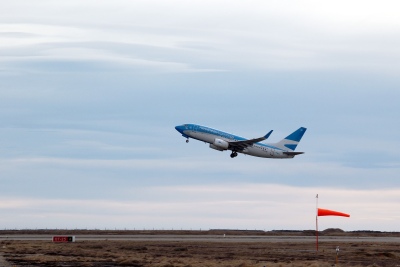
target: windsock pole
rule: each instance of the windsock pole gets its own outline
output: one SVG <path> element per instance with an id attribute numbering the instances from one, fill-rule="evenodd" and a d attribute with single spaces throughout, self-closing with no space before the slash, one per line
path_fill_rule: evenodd
<path id="1" fill-rule="evenodd" d="M 318 252 L 318 193 L 316 196 L 316 252 Z"/>

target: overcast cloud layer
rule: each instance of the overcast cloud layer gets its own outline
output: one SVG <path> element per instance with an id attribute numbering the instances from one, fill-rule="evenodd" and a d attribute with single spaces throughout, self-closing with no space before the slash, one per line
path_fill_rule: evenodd
<path id="1" fill-rule="evenodd" d="M 139 1 L 0 1 L 0 228 L 54 228 L 201 229 L 219 228 L 262 229 L 313 229 L 315 221 L 315 194 L 319 194 L 321 207 L 351 213 L 351 218 L 323 218 L 321 228 L 337 227 L 347 230 L 372 230 L 399 231 L 400 175 L 399 135 L 400 93 L 400 22 L 398 1 L 338 1 L 332 2 L 310 1 Z M 301 126 L 309 128 L 297 149 L 306 153 L 291 160 L 260 159 L 243 155 L 231 160 L 228 152 L 217 152 L 201 142 L 192 141 L 187 145 L 173 126 L 185 123 L 198 123 L 249 138 L 261 136 L 273 129 L 270 142 L 278 141 Z"/>

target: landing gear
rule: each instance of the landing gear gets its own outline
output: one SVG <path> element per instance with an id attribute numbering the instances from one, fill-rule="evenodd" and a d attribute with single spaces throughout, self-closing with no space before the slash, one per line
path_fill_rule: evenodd
<path id="1" fill-rule="evenodd" d="M 232 152 L 230 155 L 231 158 L 237 157 L 238 153 L 237 155 L 237 152 L 233 151 Z"/>
<path id="2" fill-rule="evenodd" d="M 187 138 L 186 141 L 186 143 L 189 143 L 189 138 Z"/>

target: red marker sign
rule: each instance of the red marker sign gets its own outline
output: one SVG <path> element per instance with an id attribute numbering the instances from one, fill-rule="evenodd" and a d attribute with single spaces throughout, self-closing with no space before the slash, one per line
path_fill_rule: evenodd
<path id="1" fill-rule="evenodd" d="M 53 242 L 66 243 L 71 242 L 75 242 L 75 236 L 53 236 L 52 240 Z"/>

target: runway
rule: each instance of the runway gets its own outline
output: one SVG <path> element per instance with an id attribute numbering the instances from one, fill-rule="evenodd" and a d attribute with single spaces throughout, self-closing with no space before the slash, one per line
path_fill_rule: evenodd
<path id="1" fill-rule="evenodd" d="M 241 242 L 245 243 L 258 242 L 274 243 L 279 242 L 293 242 L 297 243 L 308 242 L 315 242 L 316 236 L 255 236 L 247 235 L 249 236 L 237 235 L 193 235 L 74 235 L 76 242 L 83 241 L 95 241 L 97 240 L 102 241 L 106 240 L 117 241 L 166 241 L 177 242 L 181 241 L 200 242 Z M 400 237 L 372 237 L 364 236 L 360 237 L 354 236 L 319 236 L 319 242 L 374 242 L 379 243 L 383 242 L 392 243 L 400 243 Z M 0 235 L 0 241 L 8 240 L 31 241 L 51 241 L 53 236 L 54 235 L 25 234 L 27 235 Z"/>

